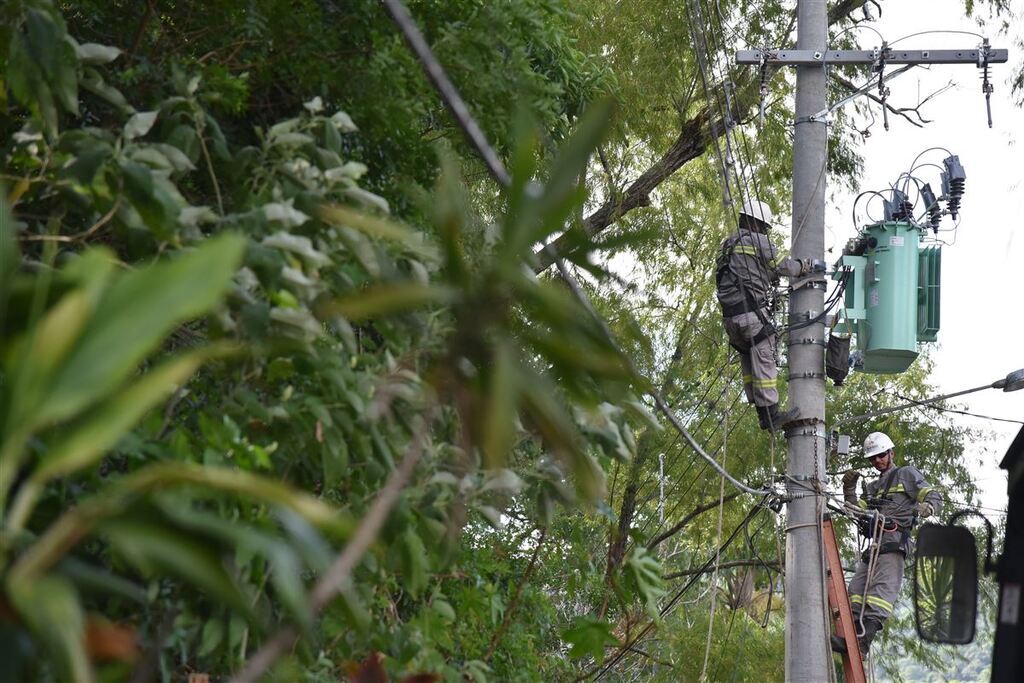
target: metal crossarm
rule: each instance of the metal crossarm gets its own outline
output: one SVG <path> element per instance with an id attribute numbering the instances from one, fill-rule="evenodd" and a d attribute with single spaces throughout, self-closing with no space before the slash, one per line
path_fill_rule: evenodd
<path id="1" fill-rule="evenodd" d="M 800 65 L 804 66 L 822 63 L 831 64 L 851 64 L 874 65 L 882 58 L 888 65 L 913 64 L 983 64 L 1004 63 L 1008 61 L 1008 49 L 988 49 L 986 58 L 986 51 L 978 48 L 966 49 L 896 50 L 891 49 L 883 50 L 828 50 L 824 51 L 808 50 L 739 50 L 736 54 L 736 63 L 743 65 L 760 65 L 763 59 L 768 65 Z"/>

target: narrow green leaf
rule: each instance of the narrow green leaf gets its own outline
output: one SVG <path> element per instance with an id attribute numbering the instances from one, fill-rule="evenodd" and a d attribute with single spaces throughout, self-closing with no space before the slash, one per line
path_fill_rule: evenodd
<path id="1" fill-rule="evenodd" d="M 169 574 L 179 577 L 216 599 L 227 603 L 240 613 L 249 618 L 253 616 L 250 598 L 241 591 L 237 578 L 227 572 L 218 549 L 199 541 L 193 536 L 164 526 L 128 519 L 114 519 L 103 522 L 100 529 L 121 555 L 144 572 L 151 575 Z"/>
<path id="2" fill-rule="evenodd" d="M 35 636 L 48 645 L 62 672 L 61 679 L 80 683 L 91 683 L 95 678 L 85 649 L 84 628 L 84 617 L 77 593 L 69 581 L 57 577 L 47 576 L 24 581 L 8 581 L 8 596 L 21 617 L 31 628 Z"/>
<path id="3" fill-rule="evenodd" d="M 499 468 L 503 466 L 515 440 L 515 423 L 519 391 L 518 360 L 515 350 L 508 343 L 499 343 L 495 349 L 493 364 L 488 373 L 486 402 L 483 414 L 482 437 L 482 451 L 487 468 Z"/>
<path id="4" fill-rule="evenodd" d="M 40 485 L 51 479 L 79 471 L 95 463 L 153 407 L 160 403 L 182 384 L 209 358 L 224 353 L 225 347 L 211 347 L 175 358 L 150 371 L 128 388 L 116 394 L 73 429 L 50 449 L 32 476 L 33 483 Z"/>
<path id="5" fill-rule="evenodd" d="M 434 304 L 446 304 L 454 300 L 456 292 L 446 287 L 425 285 L 410 282 L 404 283 L 379 285 L 349 296 L 337 299 L 323 307 L 323 315 L 339 315 L 353 321 L 402 313 Z"/>

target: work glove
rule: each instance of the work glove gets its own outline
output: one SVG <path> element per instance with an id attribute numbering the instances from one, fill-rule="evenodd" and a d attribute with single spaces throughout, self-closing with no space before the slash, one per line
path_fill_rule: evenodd
<path id="1" fill-rule="evenodd" d="M 934 513 L 934 508 L 930 503 L 926 502 L 921 502 L 916 505 L 916 512 L 918 516 L 923 519 L 932 516 Z"/>
<path id="2" fill-rule="evenodd" d="M 855 494 L 857 482 L 861 476 L 860 472 L 853 470 L 848 470 L 843 474 L 842 483 L 844 494 Z"/>
<path id="3" fill-rule="evenodd" d="M 810 274 L 822 274 L 826 272 L 827 265 L 823 260 L 815 259 L 799 259 L 800 269 L 800 275 L 803 276 Z"/>

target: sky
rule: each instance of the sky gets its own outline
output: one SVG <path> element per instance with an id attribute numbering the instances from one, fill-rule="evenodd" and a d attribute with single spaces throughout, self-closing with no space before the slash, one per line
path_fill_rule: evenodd
<path id="1" fill-rule="evenodd" d="M 988 127 L 979 69 L 968 65 L 938 65 L 927 71 L 916 68 L 888 82 L 893 106 L 913 106 L 921 98 L 953 81 L 954 86 L 923 106 L 922 115 L 933 122 L 920 129 L 890 113 L 890 131 L 883 130 L 879 105 L 873 106 L 877 121 L 862 148 L 865 165 L 860 191 L 887 188 L 921 151 L 939 145 L 958 155 L 968 177 L 956 242 L 942 251 L 941 324 L 933 380 L 942 394 L 991 383 L 1024 365 L 1024 317 L 1021 313 L 1024 273 L 1024 235 L 1016 234 L 1024 222 L 1024 110 L 1014 105 L 1008 79 L 1021 63 L 1020 49 L 1014 50 L 1013 32 L 1019 38 L 1024 20 L 1017 19 L 1009 37 L 996 35 L 996 29 L 979 29 L 974 21 L 964 16 L 962 0 L 901 0 L 883 3 L 883 14 L 873 25 L 890 43 L 907 34 L 932 30 L 986 31 L 994 47 L 1011 49 L 1009 64 L 993 66 L 992 129 Z M 989 443 L 971 445 L 966 461 L 982 491 L 982 505 L 1005 509 L 1007 477 L 997 466 L 1021 425 L 955 415 L 955 422 L 994 432 Z M 971 412 L 1024 421 L 1024 390 L 1010 393 L 990 389 L 957 399 Z M 830 194 L 826 215 L 826 240 L 836 247 L 831 258 L 854 233 L 850 212 L 854 195 Z M 924 34 L 898 43 L 908 49 L 976 47 L 981 41 L 972 35 Z M 879 46 L 880 38 L 870 30 L 859 31 L 861 49 Z M 938 189 L 938 170 L 922 169 L 923 178 Z M 940 164 L 946 153 L 933 151 L 921 160 Z M 880 216 L 880 202 L 870 207 L 875 217 Z M 863 200 L 857 208 L 863 221 Z M 942 227 L 952 226 L 947 217 Z"/>

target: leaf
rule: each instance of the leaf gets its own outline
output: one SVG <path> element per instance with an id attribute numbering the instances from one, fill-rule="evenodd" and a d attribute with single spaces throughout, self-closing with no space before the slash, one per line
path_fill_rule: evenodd
<path id="1" fill-rule="evenodd" d="M 33 416 L 35 424 L 45 424 L 72 416 L 116 388 L 176 325 L 202 314 L 217 302 L 230 284 L 231 278 L 241 259 L 244 241 L 233 234 L 222 234 L 203 243 L 200 247 L 173 260 L 138 270 L 118 278 L 104 294 L 93 317 L 69 357 L 55 377 L 47 398 Z"/>
<path id="2" fill-rule="evenodd" d="M 97 462 L 130 429 L 151 409 L 160 403 L 189 378 L 206 359 L 223 354 L 227 347 L 212 347 L 180 356 L 163 364 L 149 372 L 127 389 L 121 391 L 68 433 L 49 450 L 31 477 L 31 481 L 38 486 L 51 479 L 76 472 Z"/>
<path id="3" fill-rule="evenodd" d="M 216 599 L 223 601 L 248 618 L 253 617 L 250 598 L 241 591 L 237 579 L 226 571 L 217 549 L 201 542 L 191 535 L 160 525 L 124 518 L 105 521 L 101 526 L 100 530 L 123 557 L 149 575 L 169 574 L 179 577 Z"/>
<path id="4" fill-rule="evenodd" d="M 386 316 L 418 309 L 433 304 L 444 304 L 453 302 L 456 292 L 448 287 L 424 285 L 417 283 L 401 283 L 374 286 L 355 294 L 335 300 L 323 306 L 322 315 L 339 315 L 353 321 Z"/>
<path id="5" fill-rule="evenodd" d="M 514 472 L 508 469 L 501 469 L 494 472 L 489 472 L 487 477 L 480 490 L 484 492 L 493 490 L 506 493 L 511 495 L 517 493 L 522 490 L 524 483 L 520 477 Z"/>
<path id="6" fill-rule="evenodd" d="M 495 349 L 493 366 L 488 373 L 482 431 L 482 451 L 487 467 L 499 467 L 503 465 L 515 441 L 515 419 L 519 392 L 518 383 L 518 358 L 516 352 L 509 343 L 499 343 Z"/>
<path id="7" fill-rule="evenodd" d="M 576 659 L 591 656 L 599 666 L 604 660 L 606 646 L 618 644 L 617 640 L 612 634 L 613 626 L 607 622 L 595 620 L 584 617 L 579 617 L 574 621 L 574 626 L 561 634 L 562 639 L 571 645 L 569 656 Z"/>
<path id="8" fill-rule="evenodd" d="M 425 241 L 424 234 L 410 229 L 394 221 L 379 217 L 373 216 L 338 205 L 324 205 L 318 211 L 318 217 L 328 223 L 344 225 L 370 236 L 401 244 L 416 253 L 436 260 L 436 251 L 433 246 Z"/>
<path id="9" fill-rule="evenodd" d="M 427 584 L 428 560 L 428 552 L 419 535 L 411 527 L 406 529 L 396 542 L 400 544 L 400 554 L 402 561 L 402 581 L 406 588 L 413 597 L 417 597 Z"/>
<path id="10" fill-rule="evenodd" d="M 263 212 L 268 221 L 277 223 L 287 228 L 293 228 L 301 225 L 308 221 L 310 217 L 301 211 L 294 209 L 290 202 L 267 203 L 262 208 Z"/>
<path id="11" fill-rule="evenodd" d="M 646 610 L 651 617 L 656 619 L 660 616 L 658 601 L 665 593 L 660 562 L 642 546 L 634 545 L 627 556 L 625 567 L 629 581 L 639 598 L 644 602 Z"/>
<path id="12" fill-rule="evenodd" d="M 78 683 L 89 683 L 95 679 L 85 650 L 84 631 L 84 618 L 78 596 L 71 584 L 65 579 L 48 576 L 26 580 L 8 582 L 8 596 L 22 618 L 40 640 L 47 643 L 64 673 L 64 679 Z"/>
<path id="13" fill-rule="evenodd" d="M 142 112 L 137 112 L 131 116 L 124 126 L 124 135 L 126 139 L 131 140 L 141 137 L 148 133 L 156 121 L 159 112 L 155 111 L 146 111 Z"/>
<path id="14" fill-rule="evenodd" d="M 95 43 L 85 43 L 81 44 L 76 44 L 74 48 L 76 55 L 83 64 L 106 64 L 115 60 L 122 52 L 119 48 Z"/>
<path id="15" fill-rule="evenodd" d="M 329 257 L 314 248 L 311 240 L 307 237 L 293 234 L 283 231 L 279 231 L 265 238 L 259 243 L 263 246 L 276 248 L 293 253 L 306 259 L 315 267 L 320 267 L 328 265 L 332 262 Z"/>

